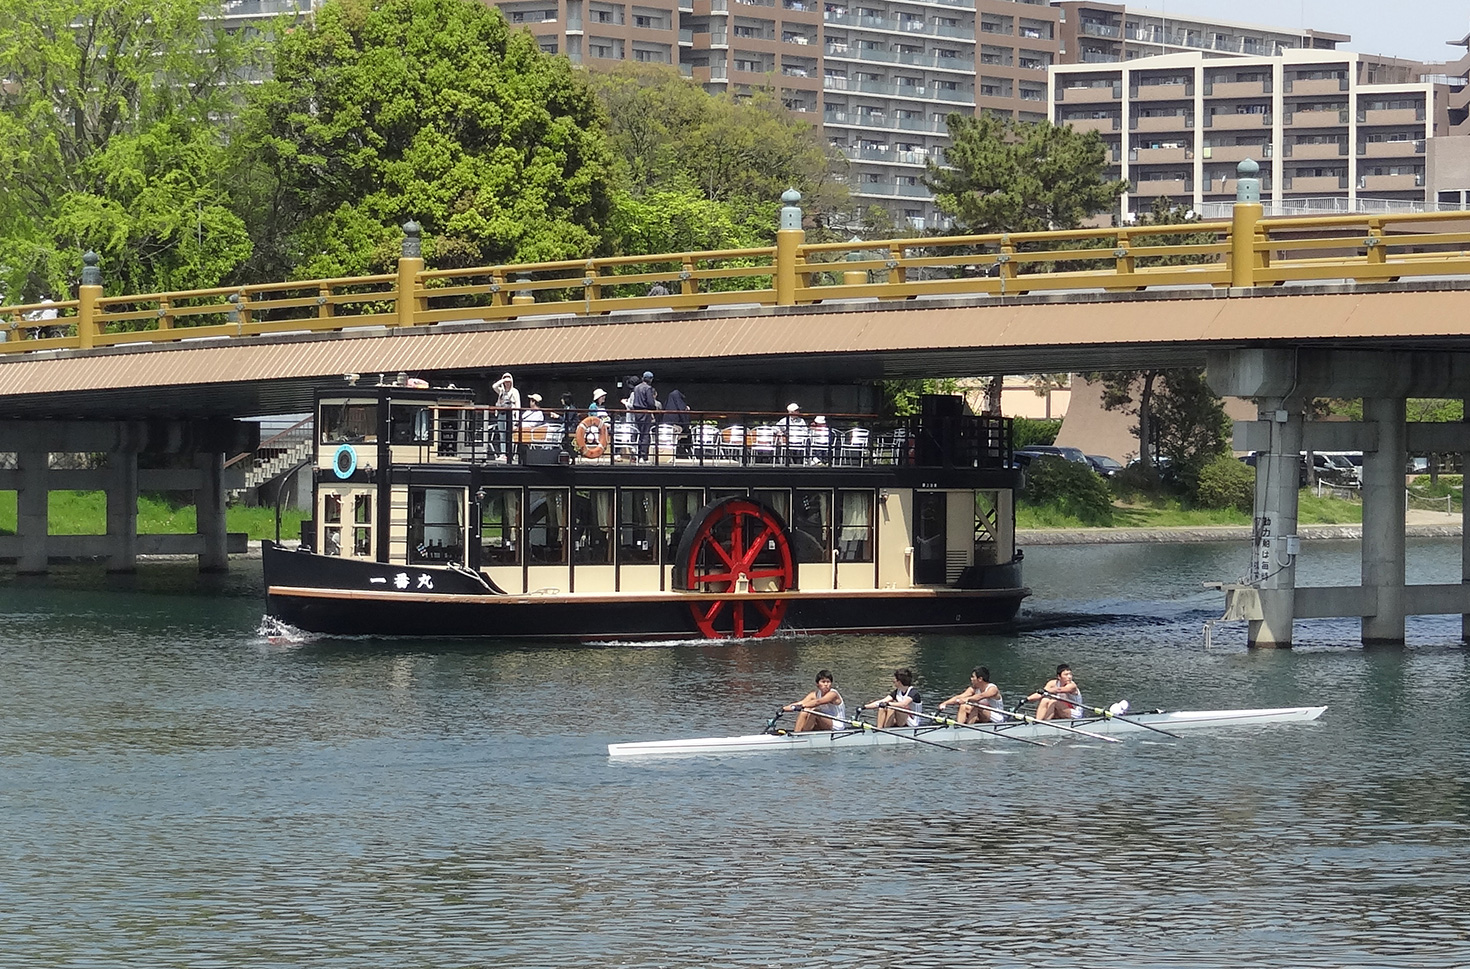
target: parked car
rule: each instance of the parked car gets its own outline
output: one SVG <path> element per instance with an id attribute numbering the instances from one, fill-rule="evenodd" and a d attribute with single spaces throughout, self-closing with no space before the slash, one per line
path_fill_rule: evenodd
<path id="1" fill-rule="evenodd" d="M 1093 455 L 1089 454 L 1085 457 L 1098 474 L 1106 478 L 1114 477 L 1124 466 L 1113 458 L 1103 455 Z"/>
<path id="2" fill-rule="evenodd" d="M 1017 456 L 1025 455 L 1028 461 L 1041 457 L 1058 457 L 1071 461 L 1091 466 L 1088 458 L 1081 449 L 1073 447 L 1062 447 L 1047 445 L 1030 445 L 1015 452 Z"/>

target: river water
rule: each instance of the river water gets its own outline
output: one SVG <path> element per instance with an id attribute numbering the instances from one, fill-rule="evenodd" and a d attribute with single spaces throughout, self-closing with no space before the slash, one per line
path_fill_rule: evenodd
<path id="1" fill-rule="evenodd" d="M 1222 626 L 1208 652 L 1200 628 L 1220 604 L 1199 582 L 1242 573 L 1249 555 L 1242 545 L 1037 548 L 1027 556 L 1026 630 L 1015 637 L 793 637 L 752 643 L 577 647 L 325 640 L 274 647 L 262 636 L 258 562 L 220 580 L 196 580 L 190 566 L 152 565 L 130 580 L 70 569 L 36 581 L 0 575 L 0 966 L 380 967 L 543 966 L 1461 966 L 1470 964 L 1470 784 L 1467 775 L 1470 675 L 1456 617 L 1412 620 L 1407 649 L 1362 650 L 1355 620 L 1300 623 L 1296 650 L 1246 652 L 1243 626 Z M 1128 697 L 1136 710 L 1329 704 L 1319 723 L 1035 747 L 981 743 L 957 753 L 925 747 L 611 763 L 608 742 L 757 732 L 779 703 L 801 697 L 818 667 L 831 667 L 851 703 L 877 698 L 895 666 L 912 666 L 932 701 L 960 690 L 971 665 L 985 663 L 1012 697 L 1041 683 L 1059 660 L 1072 663 L 1090 703 Z M 1358 545 L 1310 542 L 1303 557 L 1303 585 L 1357 581 Z M 1412 581 L 1457 581 L 1459 541 L 1410 541 Z"/>

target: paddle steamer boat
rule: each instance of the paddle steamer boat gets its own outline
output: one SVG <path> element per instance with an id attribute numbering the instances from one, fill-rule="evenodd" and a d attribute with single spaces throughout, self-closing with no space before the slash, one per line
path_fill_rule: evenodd
<path id="1" fill-rule="evenodd" d="M 814 632 L 999 628 L 1012 621 L 1025 595 L 1014 537 L 1013 495 L 1021 473 L 1013 467 L 1010 420 L 965 414 L 959 397 L 929 396 L 916 416 L 897 419 L 685 412 L 686 423 L 649 425 L 647 457 L 639 459 L 639 426 L 604 412 L 565 426 L 554 416 L 533 425 L 520 413 L 476 405 L 467 390 L 411 385 L 402 381 L 336 388 L 317 393 L 313 516 L 303 524 L 300 549 L 263 543 L 269 615 L 303 630 L 327 634 L 634 639 L 765 637 L 784 629 Z"/>

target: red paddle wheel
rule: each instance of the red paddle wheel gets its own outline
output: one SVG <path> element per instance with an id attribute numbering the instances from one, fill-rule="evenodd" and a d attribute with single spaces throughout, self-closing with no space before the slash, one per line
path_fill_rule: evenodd
<path id="1" fill-rule="evenodd" d="M 687 591 L 716 594 L 721 596 L 689 603 L 695 623 L 706 638 L 768 637 L 777 631 L 786 612 L 787 600 L 769 596 L 795 587 L 795 568 L 785 525 L 775 510 L 745 497 L 731 497 L 709 504 L 694 516 L 681 539 L 675 561 L 675 585 Z"/>

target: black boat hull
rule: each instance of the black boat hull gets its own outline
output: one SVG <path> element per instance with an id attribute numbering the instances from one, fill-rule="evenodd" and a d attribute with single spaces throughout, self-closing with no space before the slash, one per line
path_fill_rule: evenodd
<path id="1" fill-rule="evenodd" d="M 702 597 L 683 592 L 582 595 L 509 595 L 487 587 L 471 570 L 394 565 L 315 555 L 264 542 L 263 551 L 269 615 L 304 631 L 333 635 L 609 640 L 702 638 L 692 610 Z M 780 597 L 787 603 L 781 629 L 821 633 L 1003 630 L 1014 618 L 1029 589 L 1015 588 L 793 592 Z"/>

